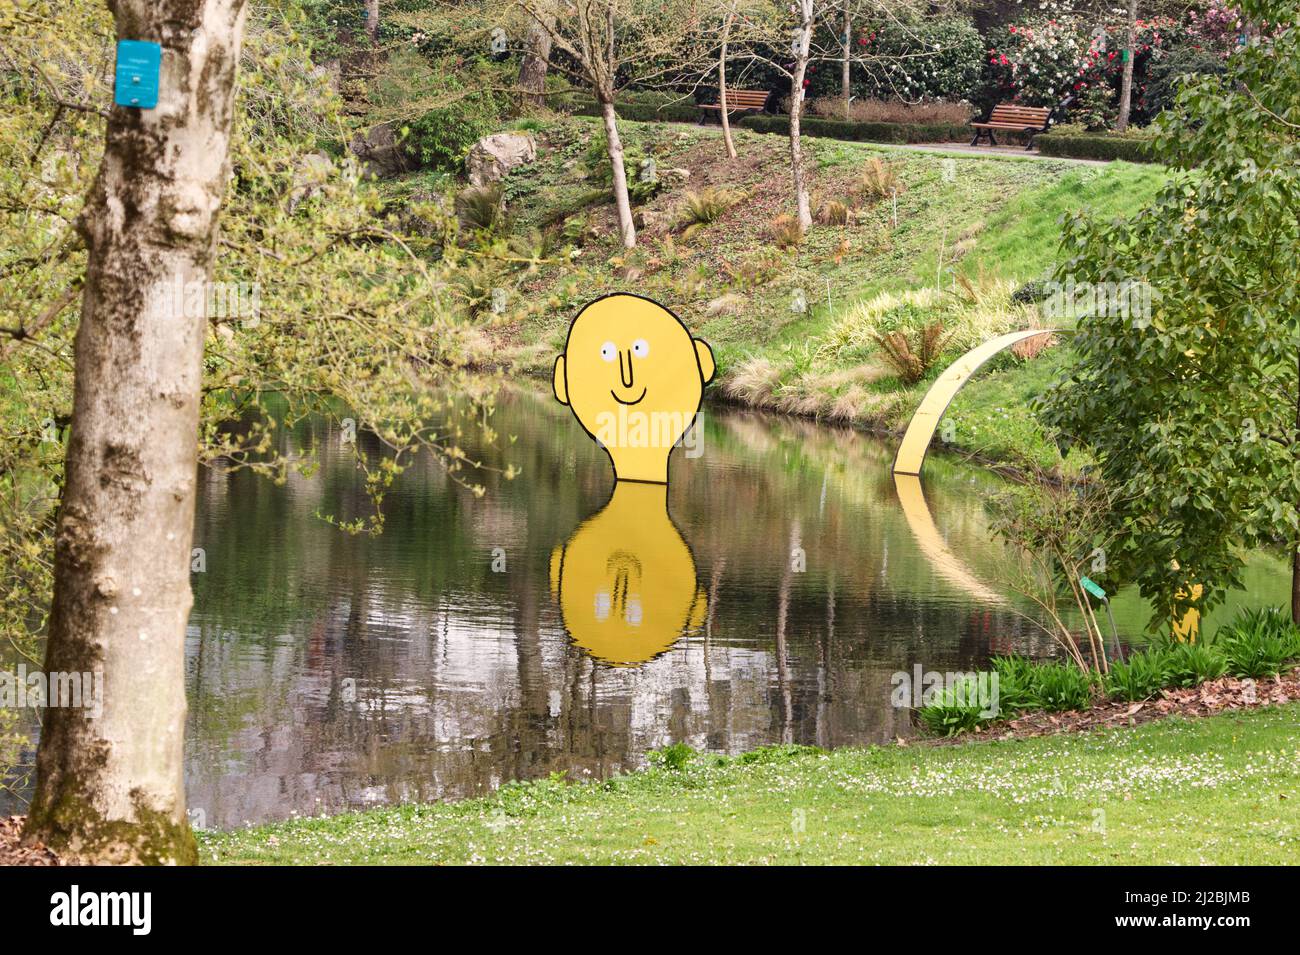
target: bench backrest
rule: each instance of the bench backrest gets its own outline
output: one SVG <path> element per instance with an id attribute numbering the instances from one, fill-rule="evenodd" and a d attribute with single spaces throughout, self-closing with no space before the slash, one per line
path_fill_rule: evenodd
<path id="1" fill-rule="evenodd" d="M 755 109 L 760 109 L 765 106 L 769 96 L 769 91 L 763 90 L 737 90 L 727 89 L 727 105 L 729 110 L 734 108 Z"/>
<path id="2" fill-rule="evenodd" d="M 1053 110 L 1049 107 L 1027 107 L 1009 104 L 998 104 L 993 110 L 988 122 L 1036 128 L 1045 126 Z"/>

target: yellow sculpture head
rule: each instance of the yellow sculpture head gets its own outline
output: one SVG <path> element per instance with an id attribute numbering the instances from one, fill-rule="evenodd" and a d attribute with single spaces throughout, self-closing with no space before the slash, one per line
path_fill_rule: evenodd
<path id="1" fill-rule="evenodd" d="M 693 338 L 677 316 L 654 301 L 630 294 L 612 294 L 585 305 L 571 325 L 564 353 L 555 362 L 553 385 L 557 400 L 571 407 L 579 423 L 608 451 L 618 479 L 667 483 L 669 454 L 693 423 L 701 403 L 704 385 L 714 377 L 715 365 L 711 349 L 703 340 Z"/>

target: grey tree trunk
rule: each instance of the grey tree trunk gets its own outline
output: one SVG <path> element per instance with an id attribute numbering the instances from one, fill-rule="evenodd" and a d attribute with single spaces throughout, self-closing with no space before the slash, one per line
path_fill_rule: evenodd
<path id="1" fill-rule="evenodd" d="M 1124 133 L 1130 122 L 1136 39 L 1137 0 L 1128 0 L 1128 19 L 1122 79 L 1119 108 L 1116 124 L 1116 130 Z"/>
<path id="2" fill-rule="evenodd" d="M 616 113 L 612 94 L 605 92 L 599 94 L 601 109 L 607 140 L 607 151 L 612 167 L 613 188 L 622 243 L 625 248 L 634 248 L 636 244 L 636 232 L 632 214 L 624 164 L 624 155 L 621 140 L 616 123 Z"/>
<path id="3" fill-rule="evenodd" d="M 525 53 L 522 60 L 519 74 L 518 83 L 523 93 L 523 101 L 539 108 L 545 104 L 545 83 L 548 71 L 552 42 L 551 30 L 554 26 L 555 16 L 547 14 L 548 23 L 531 18 L 525 45 Z"/>
<path id="4" fill-rule="evenodd" d="M 189 570 L 196 481 L 199 402 L 207 307 L 186 308 L 192 296 L 175 293 L 191 282 L 207 283 L 214 255 L 218 216 L 229 174 L 228 158 L 245 0 L 112 0 L 118 36 L 161 42 L 164 51 L 157 109 L 112 108 L 102 163 L 78 225 L 89 250 L 81 320 L 75 343 L 74 411 L 55 546 L 54 592 L 45 663 L 47 673 L 103 672 L 102 712 L 66 706 L 47 709 L 37 755 L 37 784 L 25 832 L 72 859 L 98 863 L 192 863 L 197 852 L 186 814 L 182 761 L 185 718 L 184 642 L 191 601 Z"/>
<path id="5" fill-rule="evenodd" d="M 737 157 L 728 116 L 726 66 L 729 38 L 736 12 L 735 3 L 728 12 L 723 29 L 719 59 L 719 96 L 720 118 L 727 157 L 733 159 Z"/>
<path id="6" fill-rule="evenodd" d="M 790 143 L 792 178 L 796 198 L 798 223 L 803 230 L 810 228 L 812 223 L 809 194 L 806 181 L 801 145 L 800 123 L 805 96 L 803 86 L 807 71 L 813 22 L 813 0 L 800 0 L 799 6 L 801 18 L 795 44 L 795 64 L 790 101 Z"/>
<path id="7" fill-rule="evenodd" d="M 366 14 L 366 32 L 372 43 L 378 42 L 378 38 L 380 22 L 380 4 L 379 0 L 366 0 L 365 4 Z"/>

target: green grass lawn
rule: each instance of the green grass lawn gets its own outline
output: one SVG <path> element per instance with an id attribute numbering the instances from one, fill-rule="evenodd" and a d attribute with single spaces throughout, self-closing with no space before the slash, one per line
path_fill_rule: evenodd
<path id="1" fill-rule="evenodd" d="M 679 770 L 663 766 L 597 783 L 540 782 L 509 785 L 490 797 L 451 804 L 413 805 L 200 836 L 203 860 L 223 864 L 439 864 L 622 863 L 649 864 L 764 863 L 1007 864 L 1278 864 L 1295 863 L 1300 845 L 1300 703 L 1199 719 L 1172 718 L 1135 728 L 1023 740 L 937 747 L 917 746 L 822 751 L 800 748 L 769 748 L 735 758 L 698 755 Z"/>

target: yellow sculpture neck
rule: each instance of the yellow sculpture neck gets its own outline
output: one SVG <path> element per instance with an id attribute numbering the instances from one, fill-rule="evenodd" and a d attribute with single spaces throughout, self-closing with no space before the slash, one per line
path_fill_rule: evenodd
<path id="1" fill-rule="evenodd" d="M 651 515 L 667 513 L 667 483 L 630 480 L 617 480 L 609 503 L 604 510 L 606 514 L 631 521 Z"/>

